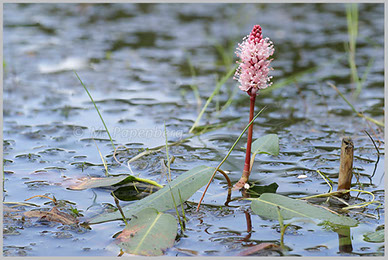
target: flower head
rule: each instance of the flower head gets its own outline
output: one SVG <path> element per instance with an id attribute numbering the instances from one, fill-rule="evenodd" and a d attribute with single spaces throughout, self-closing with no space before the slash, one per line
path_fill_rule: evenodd
<path id="1" fill-rule="evenodd" d="M 253 87 L 257 90 L 266 88 L 272 84 L 269 80 L 273 77 L 268 75 L 269 71 L 273 69 L 268 66 L 272 60 L 268 58 L 274 53 L 274 47 L 268 37 L 263 39 L 261 25 L 255 25 L 249 35 L 244 38 L 242 43 L 238 45 L 236 55 L 240 58 L 239 65 L 235 73 L 234 77 L 240 84 L 239 88 L 244 91 L 250 91 Z"/>

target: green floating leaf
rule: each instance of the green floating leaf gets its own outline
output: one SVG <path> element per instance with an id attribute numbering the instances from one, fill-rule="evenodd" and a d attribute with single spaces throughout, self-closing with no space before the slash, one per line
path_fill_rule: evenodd
<path id="1" fill-rule="evenodd" d="M 125 252 L 130 254 L 146 256 L 161 256 L 165 250 L 173 245 L 177 234 L 177 220 L 171 215 L 158 212 L 156 209 L 150 208 L 146 208 L 132 217 L 132 219 L 122 232 L 116 238 L 114 243 L 120 247 Z"/>
<path id="2" fill-rule="evenodd" d="M 126 217 L 130 218 L 132 215 L 137 213 L 146 208 L 154 208 L 160 212 L 175 208 L 172 198 L 172 194 L 174 197 L 178 207 L 180 203 L 179 191 L 181 195 L 181 198 L 183 202 L 190 198 L 195 192 L 207 183 L 214 171 L 214 168 L 205 166 L 199 166 L 184 173 L 175 179 L 163 188 L 145 198 L 124 207 L 122 209 Z M 91 219 L 88 223 L 93 224 L 115 220 L 118 220 L 122 218 L 119 212 L 110 212 L 99 215 Z"/>
<path id="3" fill-rule="evenodd" d="M 380 230 L 373 232 L 369 232 L 365 234 L 364 235 L 364 240 L 368 242 L 375 243 L 380 243 L 384 242 L 384 236 L 385 234 L 384 229 L 380 229 Z"/>
<path id="4" fill-rule="evenodd" d="M 351 218 L 333 213 L 323 208 L 318 207 L 310 204 L 304 201 L 293 199 L 277 194 L 265 193 L 258 198 L 252 199 L 251 207 L 254 213 L 260 216 L 271 219 L 278 219 L 278 206 L 280 209 L 280 213 L 283 219 L 300 218 L 307 218 L 323 220 L 337 225 L 350 226 L 356 226 L 358 222 Z"/>
<path id="5" fill-rule="evenodd" d="M 253 154 L 257 154 L 264 153 L 277 156 L 279 153 L 279 139 L 277 134 L 269 134 L 256 139 L 252 144 L 252 150 Z"/>

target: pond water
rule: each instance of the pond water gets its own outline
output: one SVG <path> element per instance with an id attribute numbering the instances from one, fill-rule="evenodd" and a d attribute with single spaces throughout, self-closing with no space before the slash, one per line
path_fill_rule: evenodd
<path id="1" fill-rule="evenodd" d="M 353 90 L 347 53 L 344 46 L 348 41 L 346 6 L 342 4 L 30 4 L 4 4 L 3 154 L 4 158 L 4 180 L 3 253 L 8 256 L 117 256 L 120 248 L 112 247 L 113 235 L 122 230 L 125 223 L 116 221 L 93 225 L 88 229 L 21 217 L 22 212 L 37 208 L 51 209 L 53 205 L 47 198 L 39 197 L 24 201 L 35 195 L 53 196 L 61 203 L 63 212 L 78 209 L 82 222 L 116 205 L 108 189 L 69 190 L 67 185 L 80 178 L 90 176 L 105 177 L 105 170 L 98 151 L 105 157 L 110 174 L 131 173 L 125 162 L 145 149 L 164 145 L 164 122 L 169 142 L 178 141 L 189 136 L 188 132 L 217 83 L 234 65 L 236 45 L 257 23 L 262 26 L 264 35 L 272 40 L 275 46 L 273 81 L 278 88 L 257 96 L 256 111 L 268 106 L 255 122 L 253 135 L 254 139 L 269 133 L 279 134 L 280 156 L 257 155 L 250 179 L 251 184 L 262 186 L 277 183 L 276 193 L 295 198 L 329 192 L 329 187 L 316 170 L 322 171 L 337 185 L 341 137 L 350 135 L 354 142 L 354 168 L 359 180 L 353 178 L 353 188 L 372 192 L 380 203 L 384 203 L 384 129 L 357 116 L 326 82 L 332 82 L 347 97 L 351 97 Z M 204 188 L 193 195 L 185 206 L 187 220 L 185 232 L 165 254 L 169 256 L 233 256 L 251 246 L 266 242 L 280 244 L 279 221 L 264 219 L 250 212 L 249 202 L 238 200 L 226 207 L 227 182 L 220 174 L 210 186 L 199 212 L 195 208 Z M 249 97 L 237 89 L 237 82 L 230 77 L 210 104 L 199 125 L 227 124 L 170 147 L 168 154 L 176 159 L 171 165 L 172 179 L 197 165 L 217 166 L 248 122 Z M 330 229 L 309 223 L 294 223 L 285 233 L 284 242 L 289 251 L 264 250 L 256 255 L 332 256 L 339 255 L 384 255 L 384 243 L 365 242 L 363 234 L 384 228 L 384 205 L 372 204 L 364 208 L 351 210 L 347 215 L 360 221 L 359 225 L 350 229 L 350 247 L 339 249 L 339 235 Z M 359 12 L 356 62 L 360 78 L 366 70 L 367 74 L 359 99 L 350 99 L 357 109 L 378 120 L 383 120 L 384 94 L 384 4 L 359 4 Z M 161 163 L 166 157 L 165 149 L 130 163 L 134 174 L 166 184 L 165 168 Z M 233 184 L 239 180 L 244 162 L 245 135 L 221 169 L 228 171 Z M 125 163 L 120 165 L 114 161 L 111 142 L 92 103 L 73 71 L 77 72 L 91 93 L 117 146 L 122 145 L 118 159 Z M 350 203 L 369 201 L 371 196 L 354 192 Z M 246 217 L 250 213 L 252 232 L 248 233 Z M 364 129 L 371 134 L 379 150 L 379 154 Z M 233 94 L 232 104 L 220 111 Z M 242 197 L 240 192 L 233 191 L 232 198 Z M 194 90 L 196 85 L 199 92 L 200 104 Z M 120 205 L 124 206 L 133 202 L 121 200 Z M 33 202 L 36 206 L 20 204 Z"/>

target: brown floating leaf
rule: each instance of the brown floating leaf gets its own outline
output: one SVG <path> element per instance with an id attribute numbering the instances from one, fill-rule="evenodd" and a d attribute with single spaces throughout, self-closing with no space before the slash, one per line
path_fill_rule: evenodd
<path id="1" fill-rule="evenodd" d="M 177 231 L 177 221 L 172 215 L 158 212 L 156 209 L 151 208 L 147 208 L 134 215 L 133 215 L 131 220 L 122 232 L 116 238 L 114 243 L 120 247 L 124 252 L 132 255 L 155 256 L 163 255 L 164 251 L 174 245 L 174 243 Z"/>
<path id="2" fill-rule="evenodd" d="M 46 211 L 36 210 L 26 212 L 23 214 L 27 217 L 37 217 L 41 219 L 44 219 L 48 221 L 58 222 L 67 225 L 69 225 L 77 223 L 79 221 L 74 217 L 66 213 L 60 211 L 55 207 L 53 207 L 50 211 Z"/>
<path id="3" fill-rule="evenodd" d="M 188 249 L 180 248 L 175 248 L 176 251 L 184 253 L 189 255 L 190 256 L 198 256 L 199 253 L 197 251 Z"/>
<path id="4" fill-rule="evenodd" d="M 103 187 L 107 187 L 112 186 L 119 183 L 122 184 L 134 181 L 136 178 L 130 175 L 120 175 L 122 176 L 104 177 L 106 178 L 96 177 L 89 177 L 91 178 L 86 177 L 79 179 L 82 183 L 71 185 L 67 188 L 74 190 L 81 190 L 85 189 Z"/>
<path id="5" fill-rule="evenodd" d="M 17 209 L 4 205 L 3 206 L 3 211 L 4 213 L 13 212 L 17 212 L 21 210 Z"/>
<path id="6" fill-rule="evenodd" d="M 272 243 L 261 243 L 261 244 L 254 246 L 249 247 L 248 249 L 244 250 L 237 255 L 240 256 L 244 256 L 251 255 L 257 252 L 267 249 L 276 248 L 281 248 L 277 245 Z"/>

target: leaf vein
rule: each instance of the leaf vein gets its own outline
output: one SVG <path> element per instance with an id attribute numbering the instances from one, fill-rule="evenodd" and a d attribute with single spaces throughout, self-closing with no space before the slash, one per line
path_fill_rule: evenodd
<path id="1" fill-rule="evenodd" d="M 149 234 L 156 223 L 160 217 L 161 217 L 162 213 L 158 213 L 158 214 L 153 222 L 146 232 L 143 237 L 138 244 L 134 251 L 135 255 L 138 251 L 138 250 L 141 246 L 146 238 Z"/>

